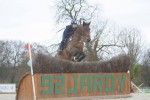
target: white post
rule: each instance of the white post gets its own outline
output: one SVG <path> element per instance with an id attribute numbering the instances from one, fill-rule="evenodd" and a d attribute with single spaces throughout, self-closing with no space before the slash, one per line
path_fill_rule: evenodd
<path id="1" fill-rule="evenodd" d="M 144 92 L 136 86 L 133 82 L 130 83 L 136 88 L 142 93 Z"/>
<path id="2" fill-rule="evenodd" d="M 33 68 L 32 63 L 32 59 L 31 52 L 30 43 L 28 43 L 29 53 L 30 60 L 29 63 L 30 61 L 31 74 L 32 80 L 33 92 L 34 96 L 34 100 L 36 100 L 35 85 L 34 80 Z"/>

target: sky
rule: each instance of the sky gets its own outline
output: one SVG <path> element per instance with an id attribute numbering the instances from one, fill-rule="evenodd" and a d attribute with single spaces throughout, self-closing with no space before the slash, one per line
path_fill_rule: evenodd
<path id="1" fill-rule="evenodd" d="M 52 2 L 56 0 L 0 0 L 0 40 L 19 40 L 27 42 L 36 42 L 48 45 L 56 40 L 61 40 L 61 34 L 63 33 L 57 33 L 58 29 L 54 26 L 56 26 L 55 21 L 55 10 Z M 110 20 L 116 23 L 121 26 L 126 26 L 138 28 L 141 32 L 145 42 L 150 43 L 150 0 L 91 0 L 91 3 L 96 4 L 94 3 L 98 3 L 101 7 L 100 7 L 102 10 L 101 14 Z"/>

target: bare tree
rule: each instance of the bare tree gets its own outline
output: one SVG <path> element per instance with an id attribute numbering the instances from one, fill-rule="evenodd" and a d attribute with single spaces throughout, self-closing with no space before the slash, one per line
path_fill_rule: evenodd
<path id="1" fill-rule="evenodd" d="M 0 41 L 0 65 L 1 67 L 4 60 L 4 56 L 2 55 L 4 55 L 3 51 L 4 51 L 5 42 L 4 41 Z"/>
<path id="2" fill-rule="evenodd" d="M 119 37 L 120 38 L 120 42 L 124 45 L 125 45 L 125 47 L 127 48 L 123 49 L 125 53 L 126 52 L 130 57 L 132 62 L 132 64 L 137 64 L 140 59 L 144 44 L 142 40 L 141 34 L 139 30 L 135 28 L 126 28 L 122 29 L 120 33 L 121 33 Z"/>
<path id="3" fill-rule="evenodd" d="M 28 53 L 27 55 L 28 50 L 25 50 L 25 43 L 20 41 L 0 41 L 0 74 L 1 78 L 0 76 L 0 81 L 3 82 L 17 83 L 22 75 L 26 72 L 30 70 L 29 66 L 27 66 L 27 62 L 29 61 Z M 44 46 L 37 43 L 34 43 L 32 48 L 33 57 L 39 53 L 44 53 L 42 54 L 50 55 L 48 49 L 47 51 L 47 47 Z"/>
<path id="4" fill-rule="evenodd" d="M 33 43 L 32 52 L 34 54 L 39 53 L 46 54 L 50 54 L 48 48 L 45 46 L 38 43 Z"/>
<path id="5" fill-rule="evenodd" d="M 23 58 L 22 57 L 23 53 L 24 53 L 25 48 L 24 45 L 26 44 L 20 41 L 10 41 L 11 46 L 10 50 L 11 48 L 12 52 L 11 59 L 10 58 L 11 62 L 13 68 L 12 73 L 11 77 L 12 76 L 11 81 L 13 84 L 16 74 L 16 67 L 18 67 L 20 65 Z"/>
<path id="6" fill-rule="evenodd" d="M 5 67 L 10 70 L 9 72 L 10 78 L 10 80 L 13 84 L 15 77 L 16 71 L 15 71 L 19 64 L 21 64 L 22 58 L 22 54 L 24 51 L 24 47 L 22 46 L 24 46 L 23 42 L 19 41 L 1 41 L 0 44 L 0 49 L 1 47 L 0 54 L 1 55 L 0 58 L 1 63 L 0 61 L 0 66 Z M 8 73 L 5 73 L 5 76 L 8 76 Z"/>
<path id="7" fill-rule="evenodd" d="M 117 39 L 117 38 L 119 34 L 119 33 L 115 31 L 115 27 L 110 24 L 107 20 L 100 20 L 102 21 L 98 21 L 96 25 L 96 22 L 95 24 L 92 29 L 93 29 L 93 32 L 91 33 L 93 37 L 92 41 L 90 43 L 86 43 L 85 45 L 85 49 L 87 57 L 86 56 L 86 61 L 97 61 L 102 60 L 104 55 L 107 55 L 112 56 L 111 53 L 111 52 L 114 53 L 113 51 L 115 51 L 112 49 L 117 48 L 117 49 L 120 48 L 124 47 L 124 45 L 120 44 Z"/>
<path id="8" fill-rule="evenodd" d="M 120 42 L 124 45 L 125 45 L 125 48 L 122 49 L 123 51 L 124 52 L 130 56 L 131 62 L 130 73 L 131 71 L 131 80 L 137 84 L 139 83 L 140 79 L 140 73 L 141 71 L 139 66 L 139 62 L 141 57 L 144 44 L 142 40 L 141 34 L 139 30 L 135 28 L 125 28 L 123 29 L 122 29 L 120 33 L 121 33 L 119 37 L 120 38 Z"/>
<path id="9" fill-rule="evenodd" d="M 58 0 L 54 1 L 57 2 L 56 5 L 57 13 L 56 11 L 57 23 L 62 22 L 64 22 L 68 20 L 74 19 L 78 21 L 80 21 L 80 19 L 85 20 L 91 20 L 91 18 L 93 18 L 95 14 L 96 11 L 98 11 L 98 6 L 96 5 L 93 6 L 88 4 L 87 0 Z"/>
<path id="10" fill-rule="evenodd" d="M 11 64 L 10 58 L 12 57 L 10 57 L 12 53 L 11 48 L 10 50 L 10 45 L 8 41 L 0 41 L 0 75 L 1 77 L 0 78 L 1 82 L 10 82 L 11 73 L 11 69 L 10 71 L 11 67 L 10 68 Z"/>
<path id="11" fill-rule="evenodd" d="M 150 66 L 150 48 L 148 48 L 145 52 L 142 58 L 142 65 L 145 66 Z"/>
<path id="12" fill-rule="evenodd" d="M 0 61 L 1 66 L 6 66 L 7 67 L 11 66 L 11 60 L 10 59 L 12 54 L 11 45 L 9 42 L 10 41 L 1 41 L 0 48 L 1 48 L 0 53 L 1 57 L 0 55 L 0 59 L 1 63 Z"/>
<path id="13" fill-rule="evenodd" d="M 142 62 L 141 73 L 141 82 L 145 84 L 145 86 L 150 86 L 150 77 L 147 76 L 150 76 L 150 49 L 149 47 L 147 51 L 146 49 L 146 53 L 145 51 Z"/>

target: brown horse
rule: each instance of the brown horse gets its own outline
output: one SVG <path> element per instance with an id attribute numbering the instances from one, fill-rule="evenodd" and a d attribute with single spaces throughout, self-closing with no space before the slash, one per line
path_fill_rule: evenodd
<path id="1" fill-rule="evenodd" d="M 83 22 L 83 24 L 79 26 L 78 27 L 74 33 L 69 40 L 67 44 L 67 47 L 63 50 L 61 54 L 56 54 L 56 56 L 54 57 L 61 59 L 68 60 L 72 61 L 79 62 L 83 59 L 84 59 L 85 55 L 83 51 L 83 38 L 85 38 L 87 42 L 90 42 L 91 38 L 90 37 L 90 29 L 89 27 L 90 23 L 87 23 Z"/>

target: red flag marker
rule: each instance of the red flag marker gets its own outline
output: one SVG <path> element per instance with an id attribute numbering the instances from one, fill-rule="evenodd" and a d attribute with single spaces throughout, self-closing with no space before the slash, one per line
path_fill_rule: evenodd
<path id="1" fill-rule="evenodd" d="M 28 44 L 29 46 L 28 42 L 25 46 L 26 49 L 30 49 L 29 48 Z M 32 48 L 32 45 L 30 43 L 30 48 Z"/>

